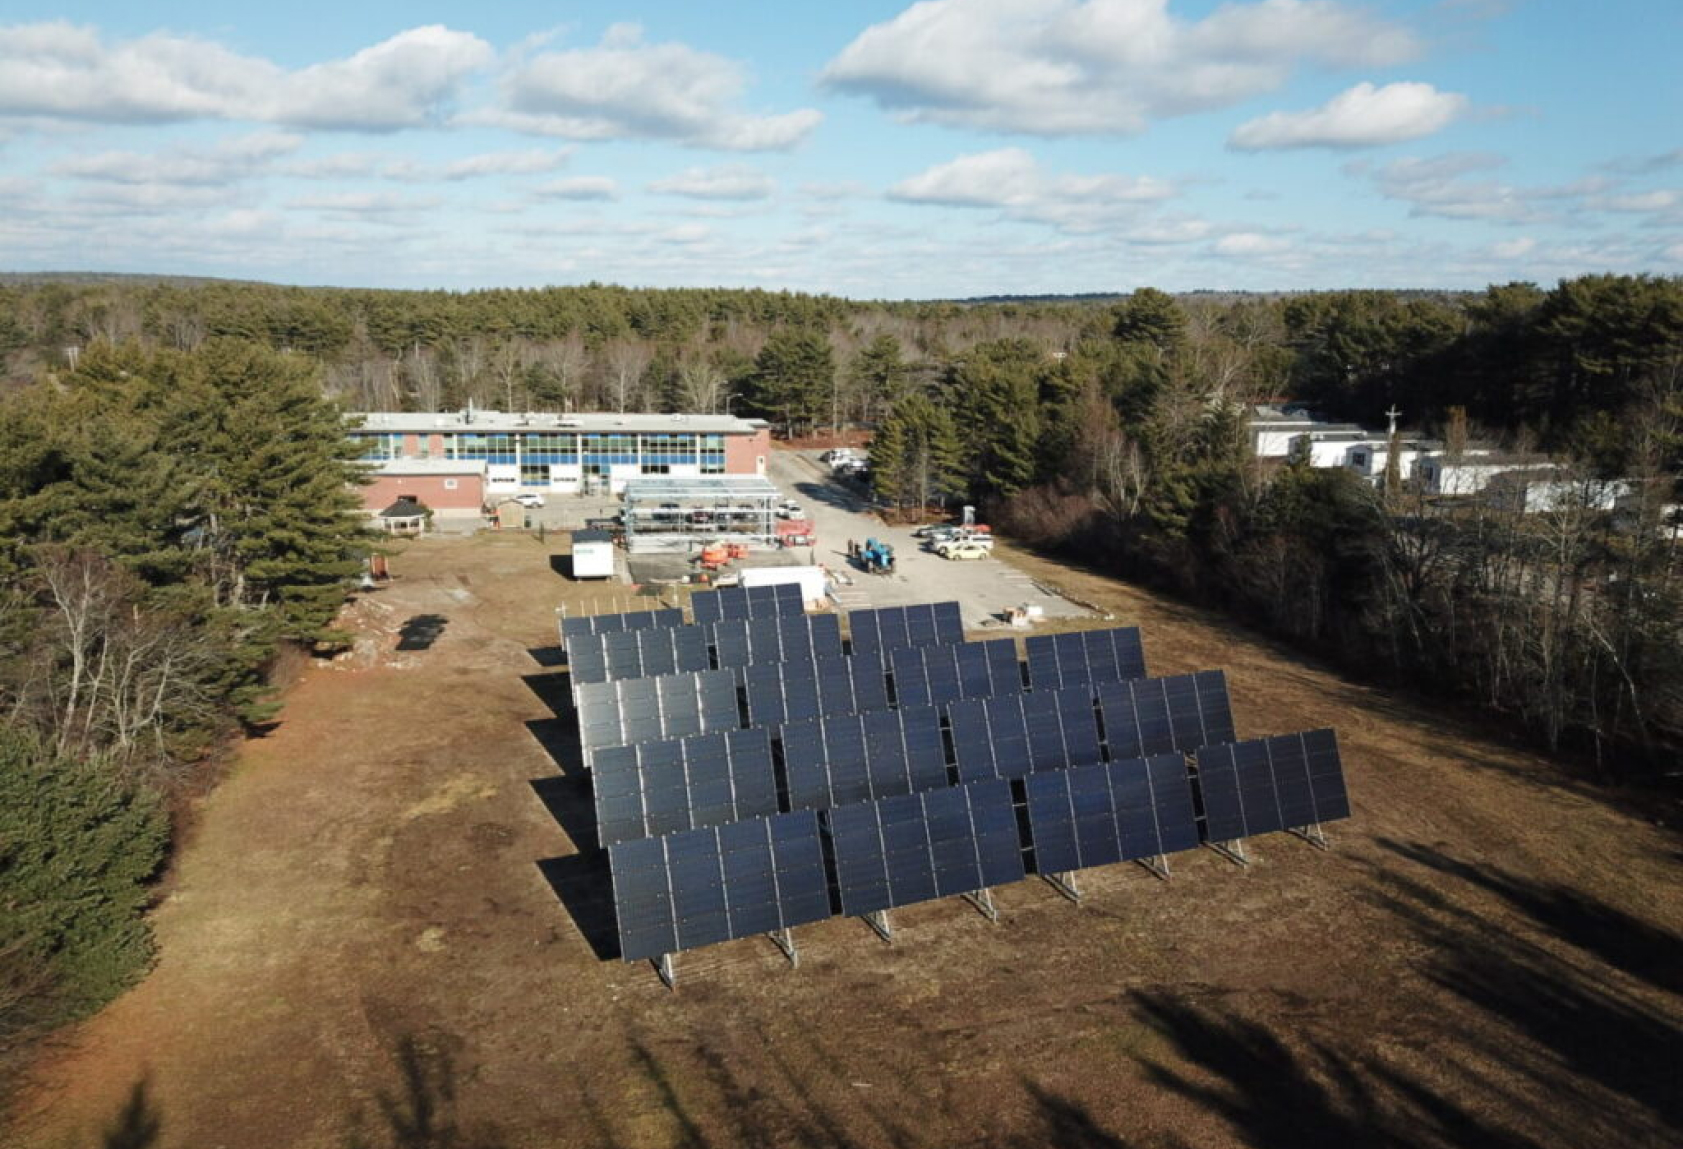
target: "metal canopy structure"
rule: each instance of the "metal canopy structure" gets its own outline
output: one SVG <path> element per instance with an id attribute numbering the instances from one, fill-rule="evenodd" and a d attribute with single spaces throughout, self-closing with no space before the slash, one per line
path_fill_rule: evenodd
<path id="1" fill-rule="evenodd" d="M 697 550 L 709 542 L 741 543 L 754 547 L 774 548 L 779 545 L 776 533 L 776 507 L 782 497 L 777 487 L 766 478 L 754 475 L 711 475 L 707 476 L 648 476 L 629 480 L 624 493 L 624 532 L 627 549 L 631 554 Z"/>

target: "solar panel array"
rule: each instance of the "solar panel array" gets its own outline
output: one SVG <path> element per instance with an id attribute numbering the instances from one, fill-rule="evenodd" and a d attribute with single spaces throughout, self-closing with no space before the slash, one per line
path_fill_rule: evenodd
<path id="1" fill-rule="evenodd" d="M 843 654 L 839 619 L 834 615 L 802 615 L 758 619 L 723 619 L 716 622 L 670 628 L 581 635 L 568 645 L 568 663 L 575 696 L 579 685 L 710 669 Z"/>
<path id="2" fill-rule="evenodd" d="M 608 849 L 623 960 L 652 959 L 681 950 L 824 920 L 831 916 L 828 881 L 815 813 L 801 811 L 621 843 Z"/>
<path id="3" fill-rule="evenodd" d="M 721 667 L 740 667 L 759 663 L 841 655 L 843 651 L 839 618 L 832 614 L 781 616 L 774 619 L 723 619 L 709 625 L 716 666 Z"/>
<path id="4" fill-rule="evenodd" d="M 695 673 L 582 685 L 579 690 L 578 705 L 579 731 L 587 765 L 593 762 L 596 752 L 604 748 L 667 739 L 742 726 L 735 675 L 731 670 L 713 670 Z"/>
<path id="5" fill-rule="evenodd" d="M 1123 760 L 1031 775 L 1024 783 L 1037 872 L 1046 873 L 1066 872 L 1123 861 L 1144 859 L 1195 848 L 1200 841 L 1189 775 L 1181 754 L 1162 754 L 1148 758 Z"/>
<path id="6" fill-rule="evenodd" d="M 1233 741 L 1236 736 L 1224 672 L 1218 670 L 1124 683 L 1104 693 L 1101 707 L 1107 743 L 1112 759 L 1152 756 L 1169 750 L 1190 751 L 1206 745 Z"/>
<path id="7" fill-rule="evenodd" d="M 713 668 L 706 634 L 697 627 L 681 627 L 614 632 L 583 636 L 568 646 L 568 664 L 574 689 L 583 684 L 701 671 Z"/>
<path id="8" fill-rule="evenodd" d="M 691 604 L 696 623 L 715 622 L 721 619 L 757 619 L 804 613 L 805 605 L 803 592 L 799 584 L 789 583 L 768 586 L 720 588 L 712 592 L 692 595 Z"/>
<path id="9" fill-rule="evenodd" d="M 832 915 L 832 889 L 843 914 L 864 914 L 1009 883 L 1030 872 L 1061 874 L 1349 816 L 1335 735 L 1327 730 L 1242 742 L 1236 738 L 1225 677 L 1219 670 L 1148 680 L 1138 629 L 1119 628 L 1029 637 L 1021 664 L 1014 639 L 964 643 L 958 607 L 950 603 L 851 612 L 847 655 L 835 615 L 806 616 L 798 586 L 726 589 L 692 598 L 697 624 L 685 627 L 679 610 L 650 611 L 563 620 L 586 760 L 593 769 L 599 840 L 608 849 L 623 958 L 635 960 L 822 920 Z"/>
<path id="10" fill-rule="evenodd" d="M 826 715 L 885 708 L 889 703 L 883 662 L 872 655 L 829 657 L 780 663 L 755 663 L 742 670 L 748 706 L 748 718 L 751 725 L 778 725 Z"/>
<path id="11" fill-rule="evenodd" d="M 1350 812 L 1335 734 L 1330 728 L 1316 731 L 1203 747 L 1196 754 L 1199 790 L 1203 800 L 1208 838 L 1213 841 L 1228 841 L 1272 831 L 1315 824 L 1348 817 Z"/>
<path id="12" fill-rule="evenodd" d="M 1038 690 L 1086 683 L 1113 682 L 1146 677 L 1145 659 L 1138 628 L 1114 628 L 1028 637 L 1025 643 L 1030 680 Z"/>
<path id="13" fill-rule="evenodd" d="M 1025 688 L 1014 639 L 1001 639 L 984 642 L 965 642 L 922 647 L 902 647 L 892 651 L 891 660 L 896 699 L 900 705 L 927 705 L 945 703 L 961 698 L 971 698 L 1018 692 Z"/>
<path id="14" fill-rule="evenodd" d="M 666 608 L 653 610 L 566 618 L 561 621 L 561 635 L 564 644 L 569 646 L 574 639 L 582 636 L 625 631 L 684 626 L 682 609 Z"/>
<path id="15" fill-rule="evenodd" d="M 643 837 L 652 837 L 779 812 L 778 789 L 769 737 L 764 730 L 733 730 L 604 749 L 595 758 L 593 775 L 599 840 L 604 847 Z"/>
<path id="16" fill-rule="evenodd" d="M 898 648 L 936 645 L 963 641 L 962 619 L 956 601 L 901 607 L 891 607 L 852 611 L 848 614 L 851 648 L 854 653 L 869 653 L 885 656 Z"/>
<path id="17" fill-rule="evenodd" d="M 939 712 L 928 706 L 832 716 L 783 727 L 782 738 L 789 807 L 820 809 L 946 786 L 949 780 Z"/>
<path id="18" fill-rule="evenodd" d="M 850 915 L 872 913 L 942 897 L 982 890 L 1024 878 L 1025 870 L 1009 784 L 992 781 L 904 795 L 831 809 L 824 815 L 831 837 L 842 913 Z"/>
<path id="19" fill-rule="evenodd" d="M 956 769 L 961 780 L 1023 777 L 1037 772 L 1195 749 L 1234 729 L 1224 675 L 1215 671 L 1131 682 L 1070 686 L 1060 690 L 955 701 L 946 708 L 952 733 Z"/>

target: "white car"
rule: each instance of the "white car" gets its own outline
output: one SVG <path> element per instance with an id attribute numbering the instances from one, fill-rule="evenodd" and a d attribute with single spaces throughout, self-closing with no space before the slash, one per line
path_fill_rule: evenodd
<path id="1" fill-rule="evenodd" d="M 776 509 L 777 517 L 787 520 L 805 518 L 804 512 L 800 505 L 790 499 L 778 505 Z"/>
<path id="2" fill-rule="evenodd" d="M 990 535 L 971 533 L 962 533 L 955 536 L 937 539 L 932 547 L 936 553 L 945 557 L 948 550 L 957 547 L 977 547 L 990 554 L 993 548 L 993 540 Z"/>
<path id="3" fill-rule="evenodd" d="M 536 509 L 544 507 L 545 503 L 541 495 L 523 492 L 512 497 L 512 501 L 526 508 Z"/>

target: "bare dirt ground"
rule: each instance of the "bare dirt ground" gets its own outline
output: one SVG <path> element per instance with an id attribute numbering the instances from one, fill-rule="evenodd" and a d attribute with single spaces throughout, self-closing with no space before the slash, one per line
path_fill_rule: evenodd
<path id="1" fill-rule="evenodd" d="M 1177 856 L 1169 883 L 1128 865 L 1087 872 L 1079 908 L 1036 880 L 998 890 L 997 926 L 955 899 L 898 912 L 892 947 L 847 918 L 801 929 L 798 971 L 765 940 L 742 940 L 681 956 L 679 992 L 666 992 L 647 965 L 613 961 L 606 870 L 591 840 L 587 783 L 566 773 L 568 726 L 544 700 L 565 698 L 564 677 L 548 670 L 555 605 L 577 594 L 535 539 L 509 536 L 420 541 L 393 560 L 399 579 L 354 612 L 367 640 L 345 662 L 307 672 L 275 733 L 246 747 L 236 773 L 209 800 L 172 894 L 155 915 L 161 960 L 146 982 L 50 1048 L 34 1069 L 7 1146 L 113 1145 L 243 1149 L 378 1144 L 414 1146 L 1226 1146 L 1674 1146 L 1683 1134 L 1683 909 L 1677 836 L 1563 780 L 1556 767 L 1414 705 L 1356 686 L 1214 618 L 1113 582 L 1017 555 L 1009 560 L 1143 627 L 1154 673 L 1227 667 L 1243 736 L 1334 725 L 1342 737 L 1355 811 L 1325 854 L 1282 834 L 1255 841 L 1248 871 L 1207 851 Z"/>

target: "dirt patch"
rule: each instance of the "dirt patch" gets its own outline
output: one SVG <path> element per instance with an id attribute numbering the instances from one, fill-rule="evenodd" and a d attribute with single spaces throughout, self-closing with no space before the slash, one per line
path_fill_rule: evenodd
<path id="1" fill-rule="evenodd" d="M 11 1145 L 94 1145 L 127 1103 L 161 1122 L 161 1147 L 343 1146 L 351 1129 L 448 1118 L 465 1144 L 521 1146 L 949 1145 L 1250 1146 L 1675 1144 L 1683 1103 L 1676 1084 L 1683 907 L 1675 836 L 1561 781 L 1551 763 L 1482 739 L 1478 730 L 1348 681 L 1209 616 L 1111 581 L 1019 554 L 1001 557 L 1142 628 L 1155 674 L 1226 666 L 1243 736 L 1336 725 L 1345 749 L 1356 817 L 1335 827 L 1328 854 L 1280 834 L 1255 841 L 1248 871 L 1205 851 L 1176 857 L 1169 883 L 1126 865 L 1085 872 L 1079 908 L 1036 881 L 997 890 L 998 925 L 954 899 L 897 912 L 894 946 L 845 918 L 798 930 L 802 967 L 793 971 L 769 942 L 746 939 L 681 956 L 679 992 L 667 993 L 647 966 L 601 959 L 613 933 L 605 869 L 591 839 L 588 786 L 565 761 L 570 719 L 544 702 L 566 696 L 553 662 L 555 607 L 591 596 L 553 571 L 548 548 L 525 536 L 420 541 L 393 558 L 398 578 L 351 618 L 362 639 L 352 656 L 305 674 L 274 733 L 246 747 L 229 781 L 210 798 L 175 890 L 156 914 L 161 960 L 146 982 L 58 1043 L 34 1068 Z M 444 620 L 425 649 L 397 652 L 403 622 L 422 615 Z"/>

